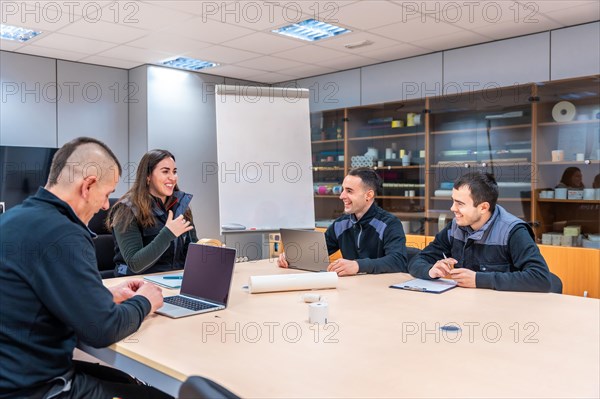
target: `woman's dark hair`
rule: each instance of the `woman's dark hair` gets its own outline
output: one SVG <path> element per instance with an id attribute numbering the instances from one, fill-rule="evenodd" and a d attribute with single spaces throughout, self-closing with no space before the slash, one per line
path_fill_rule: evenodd
<path id="1" fill-rule="evenodd" d="M 170 151 L 159 149 L 155 149 L 144 154 L 138 166 L 136 174 L 136 179 L 132 187 L 119 200 L 111 210 L 107 219 L 107 227 L 110 231 L 115 226 L 120 225 L 124 230 L 135 218 L 140 226 L 147 227 L 154 226 L 155 222 L 152 210 L 154 199 L 149 190 L 148 180 L 151 176 L 158 163 L 167 158 L 171 158 L 175 161 L 174 155 Z M 191 210 L 188 208 L 184 213 L 185 218 L 192 221 L 192 217 Z M 131 208 L 122 204 L 126 200 L 132 204 Z M 178 185 L 175 185 L 174 191 L 179 191 Z"/>
<path id="2" fill-rule="evenodd" d="M 577 186 L 575 186 L 572 182 L 573 177 L 576 173 L 580 173 L 581 175 L 581 170 L 577 167 L 569 167 L 565 169 L 561 178 L 560 183 L 564 184 L 566 187 L 577 188 L 583 188 L 583 183 L 581 183 Z"/>

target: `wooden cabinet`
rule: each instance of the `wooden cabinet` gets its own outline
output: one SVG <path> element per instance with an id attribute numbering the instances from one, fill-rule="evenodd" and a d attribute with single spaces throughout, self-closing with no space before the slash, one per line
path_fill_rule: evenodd
<path id="1" fill-rule="evenodd" d="M 311 114 L 311 126 L 316 219 L 318 227 L 326 227 L 344 212 L 340 197 L 342 180 L 351 168 L 364 165 L 372 167 L 383 178 L 383 192 L 377 196 L 378 205 L 400 217 L 411 246 L 425 246 L 439 230 L 452 219 L 450 196 L 453 182 L 462 175 L 475 169 L 494 173 L 499 184 L 500 195 L 498 203 L 533 227 L 537 242 L 541 244 L 543 234 L 550 232 L 562 233 L 565 225 L 579 225 L 583 234 L 600 234 L 600 192 L 595 192 L 592 200 L 588 189 L 585 199 L 549 198 L 540 192 L 554 190 L 566 168 L 575 167 L 580 169 L 585 188 L 592 189 L 592 181 L 600 172 L 600 75 L 583 78 L 514 86 L 403 101 L 317 112 Z M 599 250 L 587 251 L 583 248 L 540 246 L 552 256 L 546 258 L 553 271 L 563 279 L 565 293 L 598 295 Z M 577 112 L 570 121 L 557 116 L 555 108 L 564 100 L 570 102 Z M 563 150 L 563 160 L 551 159 L 554 150 Z"/>

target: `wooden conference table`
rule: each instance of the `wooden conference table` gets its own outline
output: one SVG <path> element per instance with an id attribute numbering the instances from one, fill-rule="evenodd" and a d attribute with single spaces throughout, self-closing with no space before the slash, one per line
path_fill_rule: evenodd
<path id="1" fill-rule="evenodd" d="M 329 324 L 321 328 L 308 323 L 308 305 L 301 300 L 301 292 L 249 294 L 241 287 L 247 284 L 249 276 L 296 272 L 277 268 L 274 259 L 236 264 L 228 309 L 180 319 L 171 319 L 157 315 L 149 316 L 138 332 L 123 341 L 104 349 L 82 348 L 95 356 L 137 376 L 174 395 L 187 376 L 199 375 L 213 379 L 241 397 L 256 398 L 342 397 L 347 398 L 380 397 L 544 397 L 600 397 L 600 300 L 553 294 L 499 292 L 490 290 L 456 288 L 440 295 L 387 288 L 411 277 L 405 274 L 364 275 L 340 278 L 337 289 L 317 291 L 324 296 L 329 305 Z M 460 331 L 439 330 L 444 325 L 460 326 Z M 105 280 L 107 286 L 119 283 L 122 279 Z"/>

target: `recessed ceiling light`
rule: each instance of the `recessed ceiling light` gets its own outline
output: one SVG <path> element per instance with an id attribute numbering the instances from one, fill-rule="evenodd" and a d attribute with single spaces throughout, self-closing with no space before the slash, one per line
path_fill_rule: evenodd
<path id="1" fill-rule="evenodd" d="M 10 25 L 0 24 L 0 38 L 14 41 L 25 42 L 29 40 L 42 33 L 41 31 L 36 31 L 29 29 Z"/>
<path id="2" fill-rule="evenodd" d="M 165 61 L 160 63 L 162 65 L 175 68 L 196 71 L 203 69 L 215 67 L 220 64 L 217 63 L 206 61 L 199 60 L 191 58 L 183 57 L 178 57 L 178 58 Z"/>
<path id="3" fill-rule="evenodd" d="M 272 32 L 299 39 L 309 41 L 315 41 L 334 36 L 350 32 L 350 30 L 333 25 L 313 19 L 309 19 L 304 21 L 286 26 L 272 31 Z"/>
<path id="4" fill-rule="evenodd" d="M 373 44 L 375 42 L 373 42 L 369 40 L 362 40 L 362 41 L 346 44 L 343 46 L 348 49 L 353 49 L 368 46 Z"/>

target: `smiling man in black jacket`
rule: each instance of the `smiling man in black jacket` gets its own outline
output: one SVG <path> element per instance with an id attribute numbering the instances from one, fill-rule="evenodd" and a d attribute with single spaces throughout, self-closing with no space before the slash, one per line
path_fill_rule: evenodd
<path id="1" fill-rule="evenodd" d="M 534 241 L 532 229 L 523 221 L 496 204 L 498 196 L 498 187 L 494 177 L 490 174 L 475 172 L 461 177 L 455 182 L 452 192 L 452 211 L 455 217 L 418 256 L 413 257 L 409 266 L 410 275 L 424 279 L 434 279 L 449 275 L 460 287 L 475 288 L 486 288 L 507 291 L 526 291 L 549 292 L 551 288 L 550 272 Z"/>
<path id="2" fill-rule="evenodd" d="M 121 172 L 118 160 L 106 145 L 94 139 L 78 138 L 64 145 L 54 156 L 47 185 L 22 203 L 0 216 L 0 233 L 2 248 L 0 258 L 0 398 L 110 398 L 115 397 L 170 398 L 165 394 L 150 387 L 107 382 L 89 375 L 89 371 L 101 369 L 90 364 L 77 363 L 72 360 L 73 351 L 78 340 L 95 347 L 108 346 L 134 333 L 147 315 L 162 306 L 162 292 L 157 286 L 138 280 L 131 280 L 108 289 L 103 285 L 97 266 L 92 232 L 86 226 L 96 212 L 109 206 L 108 197 L 114 190 Z"/>
<path id="3" fill-rule="evenodd" d="M 407 259 L 406 240 L 403 228 L 399 219 L 376 205 L 374 199 L 381 186 L 381 179 L 374 170 L 367 168 L 358 168 L 350 171 L 344 180 L 340 197 L 344 204 L 344 215 L 335 220 L 325 233 L 327 248 L 330 255 L 341 249 L 342 258 L 335 261 L 328 266 L 328 271 L 336 272 L 339 276 L 354 275 L 358 273 L 376 273 L 407 272 Z M 279 267 L 288 267 L 283 253 L 278 260 Z"/>

